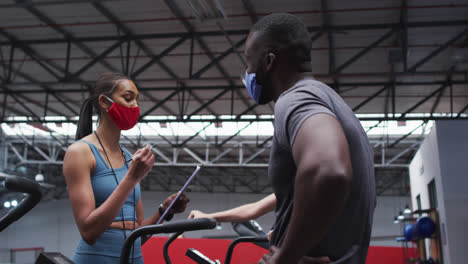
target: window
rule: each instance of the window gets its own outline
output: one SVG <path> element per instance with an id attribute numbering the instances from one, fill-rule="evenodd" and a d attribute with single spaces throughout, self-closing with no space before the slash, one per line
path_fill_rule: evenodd
<path id="1" fill-rule="evenodd" d="M 417 210 L 421 210 L 422 209 L 421 202 L 421 198 L 419 193 L 416 197 L 417 209 Z"/>
<path id="2" fill-rule="evenodd" d="M 433 208 L 438 208 L 437 195 L 435 183 L 435 181 L 433 178 L 430 183 L 429 181 L 428 188 L 429 197 L 430 207 Z"/>

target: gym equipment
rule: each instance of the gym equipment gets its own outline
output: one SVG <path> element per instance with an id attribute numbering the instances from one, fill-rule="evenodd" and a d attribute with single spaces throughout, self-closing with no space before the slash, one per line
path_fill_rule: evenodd
<path id="1" fill-rule="evenodd" d="M 252 236 L 248 237 L 240 237 L 232 241 L 229 246 L 226 255 L 225 260 L 225 264 L 230 264 L 232 257 L 233 252 L 235 247 L 239 244 L 242 243 L 246 243 L 251 242 L 249 243 L 259 244 L 268 243 L 268 238 L 266 237 Z M 195 249 L 191 248 L 187 250 L 186 255 L 199 264 L 213 264 L 217 263 L 221 264 L 218 260 L 214 260 L 216 261 L 211 260 Z"/>
<path id="2" fill-rule="evenodd" d="M 232 222 L 231 224 L 235 232 L 236 232 L 241 236 L 265 236 L 267 235 L 263 230 L 261 226 L 259 225 L 257 221 L 253 220 L 248 220 L 250 221 L 242 222 Z"/>
<path id="3" fill-rule="evenodd" d="M 133 231 L 127 238 L 122 249 L 120 261 L 121 264 L 129 263 L 128 262 L 131 246 L 138 237 L 152 235 L 162 233 L 174 233 L 165 243 L 163 247 L 163 254 L 166 264 L 172 264 L 168 252 L 170 244 L 176 240 L 184 232 L 189 231 L 211 229 L 216 228 L 216 223 L 215 219 L 203 218 L 198 219 L 193 219 L 177 221 L 163 224 L 141 227 Z M 239 243 L 245 243 L 249 242 L 254 243 L 264 243 L 268 242 L 268 238 L 265 236 L 260 236 L 240 237 L 232 241 L 228 248 L 225 260 L 225 264 L 229 264 L 231 260 L 234 249 Z M 220 263 L 219 260 L 213 261 L 195 249 L 192 248 L 187 250 L 186 255 L 199 264 L 213 264 Z"/>
<path id="4" fill-rule="evenodd" d="M 175 233 L 166 242 L 163 248 L 164 257 L 166 264 L 171 264 L 168 252 L 169 245 L 179 236 L 184 232 L 197 230 L 212 229 L 216 227 L 216 221 L 213 219 L 201 218 L 170 222 L 162 224 L 141 227 L 133 231 L 127 238 L 122 249 L 120 264 L 128 263 L 132 243 L 139 237 L 153 234 L 166 233 Z M 0 219 L 0 232 L 22 217 L 38 204 L 42 196 L 40 189 L 40 184 L 27 178 L 13 176 L 5 179 L 3 186 L 9 191 L 27 193 L 26 197 L 15 207 L 8 212 L 5 216 Z M 225 264 L 229 264 L 231 259 L 233 250 L 237 244 L 246 242 L 259 243 L 269 242 L 266 236 L 262 236 L 264 233 L 258 225 L 253 222 L 248 223 L 236 224 L 235 230 L 242 230 L 237 233 L 252 232 L 258 236 L 241 237 L 234 240 L 230 245 L 227 252 Z M 42 252 L 36 261 L 35 264 L 44 264 L 73 263 L 70 259 L 57 252 Z M 205 257 L 199 252 L 193 249 L 188 249 L 187 254 L 199 264 L 212 264 L 221 263 L 218 261 L 212 261 Z"/>
<path id="5" fill-rule="evenodd" d="M 120 262 L 122 264 L 128 263 L 132 243 L 139 237 L 156 234 L 165 233 L 176 233 L 172 235 L 164 245 L 163 252 L 166 263 L 169 264 L 171 263 L 168 253 L 168 249 L 170 244 L 180 235 L 184 232 L 189 231 L 199 230 L 212 229 L 216 227 L 216 222 L 214 219 L 202 218 L 197 219 L 191 219 L 187 220 L 175 221 L 168 223 L 156 225 L 146 226 L 135 229 L 127 238 L 122 248 Z"/>
<path id="6" fill-rule="evenodd" d="M 254 220 L 250 220 L 246 222 L 233 222 L 231 223 L 234 230 L 236 232 L 240 235 L 240 237 L 232 241 L 229 246 L 226 255 L 225 260 L 225 264 L 230 264 L 232 257 L 233 251 L 236 246 L 241 243 L 248 243 L 248 242 L 256 244 L 258 246 L 268 249 L 269 247 L 269 242 L 266 233 L 262 229 L 260 225 Z M 186 255 L 199 264 L 214 264 L 218 263 L 220 264 L 219 260 L 211 260 L 196 249 L 191 248 L 187 250 Z"/>
<path id="7" fill-rule="evenodd" d="M 421 238 L 427 238 L 431 237 L 434 232 L 436 227 L 434 222 L 430 217 L 426 216 L 422 216 L 417 219 L 415 224 L 407 224 L 404 229 L 404 236 L 407 241 L 414 241 Z"/>
<path id="8" fill-rule="evenodd" d="M 15 207 L 8 212 L 5 216 L 0 219 L 0 232 L 5 229 L 14 222 L 21 218 L 38 204 L 42 196 L 40 189 L 40 185 L 38 183 L 27 178 L 21 177 L 13 176 L 5 179 L 3 185 L 8 191 L 13 192 L 18 192 L 27 194 L 25 198 Z M 41 253 L 36 261 L 36 264 L 55 264 L 62 263 L 60 264 L 74 263 L 60 253 L 46 253 Z"/>
<path id="9" fill-rule="evenodd" d="M 42 252 L 37 259 L 35 263 L 36 264 L 74 264 L 74 262 L 66 257 L 60 253 L 56 252 Z"/>
<path id="10" fill-rule="evenodd" d="M 259 225 L 257 221 L 253 220 L 248 220 L 250 221 L 242 222 L 232 222 L 231 224 L 235 232 L 239 234 L 240 237 L 267 237 L 267 235 L 263 230 L 261 226 Z M 266 249 L 269 249 L 269 242 L 267 241 L 265 242 L 255 242 L 253 243 L 257 245 Z"/>
<path id="11" fill-rule="evenodd" d="M 195 261 L 197 263 L 217 264 L 220 264 L 219 260 L 213 261 L 207 257 L 197 250 L 192 248 L 191 248 L 187 250 L 186 255 L 188 257 Z"/>
<path id="12" fill-rule="evenodd" d="M 14 192 L 18 192 L 27 194 L 25 198 L 15 207 L 8 212 L 5 216 L 0 219 L 0 232 L 1 232 L 14 222 L 19 219 L 27 213 L 38 204 L 42 196 L 40 189 L 40 185 L 36 182 L 26 178 L 20 177 L 9 177 L 4 180 L 3 185 L 8 191 Z"/>
<path id="13" fill-rule="evenodd" d="M 404 236 L 407 241 L 417 240 L 417 235 L 416 228 L 414 224 L 407 224 L 404 228 Z"/>
<path id="14" fill-rule="evenodd" d="M 433 220 L 430 217 L 426 216 L 421 216 L 423 217 L 419 217 L 416 222 L 416 232 L 418 235 L 418 237 L 427 238 L 431 237 L 432 235 L 435 231 L 435 224 Z"/>

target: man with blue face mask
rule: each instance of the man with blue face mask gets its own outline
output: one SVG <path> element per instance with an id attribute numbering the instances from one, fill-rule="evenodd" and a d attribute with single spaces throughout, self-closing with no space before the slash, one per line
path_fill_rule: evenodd
<path id="1" fill-rule="evenodd" d="M 270 241 L 272 246 L 271 255 L 265 255 L 259 263 L 316 263 L 316 257 L 326 257 L 330 263 L 365 264 L 370 238 L 372 221 L 375 203 L 375 190 L 373 156 L 373 150 L 359 121 L 343 99 L 331 88 L 313 78 L 311 72 L 311 41 L 306 27 L 302 21 L 293 15 L 285 14 L 273 14 L 262 18 L 251 30 L 244 50 L 248 67 L 245 74 L 245 81 L 249 94 L 256 103 L 263 104 L 274 101 L 275 128 L 270 156 L 268 174 L 277 200 L 275 228 Z"/>

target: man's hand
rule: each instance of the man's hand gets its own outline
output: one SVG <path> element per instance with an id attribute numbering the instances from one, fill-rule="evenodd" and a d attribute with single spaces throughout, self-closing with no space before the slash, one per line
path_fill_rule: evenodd
<path id="1" fill-rule="evenodd" d="M 197 218 L 209 218 L 209 215 L 202 212 L 198 210 L 192 210 L 189 215 L 188 219 Z"/>
<path id="2" fill-rule="evenodd" d="M 258 263 L 259 264 L 282 264 L 279 259 L 280 255 L 280 249 L 274 246 L 273 245 L 270 249 L 272 253 L 272 255 L 265 254 L 262 258 Z M 328 264 L 331 260 L 327 257 L 310 257 L 304 256 L 302 258 L 298 264 Z"/>
<path id="3" fill-rule="evenodd" d="M 300 260 L 299 264 L 326 264 L 330 262 L 330 261 L 329 257 L 309 257 L 305 256 Z"/>
<path id="4" fill-rule="evenodd" d="M 270 250 L 272 253 L 272 255 L 266 254 L 262 257 L 258 263 L 259 264 L 276 264 L 280 263 L 278 259 L 279 257 L 279 253 L 280 249 L 274 246 L 273 245 L 270 249 Z"/>
<path id="5" fill-rule="evenodd" d="M 189 198 L 184 195 L 186 194 L 182 194 L 175 203 L 170 212 L 168 213 L 170 214 L 177 213 L 181 213 L 185 211 L 187 204 L 190 200 Z M 163 208 L 165 211 L 176 197 L 178 193 L 174 193 L 166 199 L 163 203 Z"/>

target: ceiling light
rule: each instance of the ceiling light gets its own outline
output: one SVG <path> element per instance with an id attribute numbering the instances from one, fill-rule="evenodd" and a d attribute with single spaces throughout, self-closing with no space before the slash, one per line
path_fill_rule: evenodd
<path id="1" fill-rule="evenodd" d="M 403 212 L 405 214 L 410 214 L 412 212 L 408 205 L 407 204 Z"/>
<path id="2" fill-rule="evenodd" d="M 17 200 L 12 200 L 11 202 L 11 206 L 16 207 L 18 204 Z"/>
<path id="3" fill-rule="evenodd" d="M 6 208 L 10 208 L 11 207 L 11 203 L 9 201 L 5 201 L 7 202 L 4 202 L 4 207 Z"/>
<path id="4" fill-rule="evenodd" d="M 43 182 L 44 180 L 44 175 L 40 173 L 38 173 L 35 177 L 35 181 L 39 182 Z"/>
<path id="5" fill-rule="evenodd" d="M 398 224 L 399 222 L 398 218 L 396 217 L 395 217 L 393 222 L 394 224 Z"/>
<path id="6" fill-rule="evenodd" d="M 399 220 L 404 220 L 405 218 L 401 210 L 397 218 Z"/>

